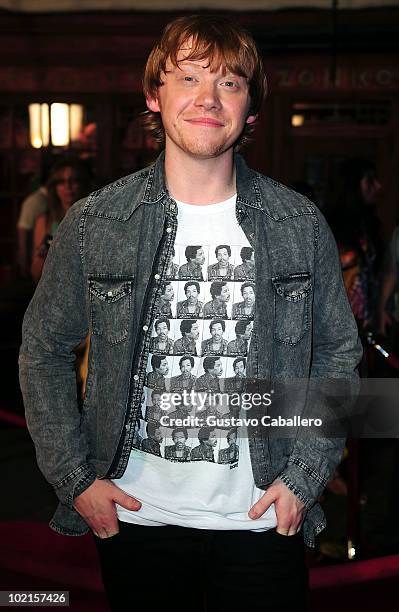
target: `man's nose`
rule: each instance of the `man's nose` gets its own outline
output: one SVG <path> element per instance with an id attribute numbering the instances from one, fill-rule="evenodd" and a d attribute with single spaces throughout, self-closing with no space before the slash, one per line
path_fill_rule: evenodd
<path id="1" fill-rule="evenodd" d="M 208 83 L 204 82 L 201 85 L 196 98 L 195 104 L 198 106 L 202 106 L 207 109 L 220 108 L 220 100 L 218 94 L 217 85 L 213 83 Z"/>

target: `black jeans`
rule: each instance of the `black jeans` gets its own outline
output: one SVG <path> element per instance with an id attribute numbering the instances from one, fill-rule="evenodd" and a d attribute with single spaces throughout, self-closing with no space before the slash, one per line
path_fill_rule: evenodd
<path id="1" fill-rule="evenodd" d="M 275 530 L 258 533 L 247 531 L 221 531 L 192 529 L 175 526 L 157 527 L 146 527 L 125 523 L 119 523 L 120 533 L 108 539 L 95 538 L 100 560 L 103 581 L 112 612 L 128 612 L 138 610 L 171 610 L 189 612 L 244 611 L 302 612 L 306 610 L 306 601 L 308 574 L 304 559 L 304 547 L 301 535 L 289 536 L 278 535 Z"/>

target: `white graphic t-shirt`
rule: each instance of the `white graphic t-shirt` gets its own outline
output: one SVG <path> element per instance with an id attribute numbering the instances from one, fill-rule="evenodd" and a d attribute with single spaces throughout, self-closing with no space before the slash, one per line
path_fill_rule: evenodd
<path id="1" fill-rule="evenodd" d="M 141 501 L 143 507 L 136 513 L 117 507 L 119 520 L 149 526 L 174 525 L 204 529 L 243 530 L 265 530 L 276 526 L 276 517 L 273 504 L 263 516 L 255 521 L 248 518 L 248 511 L 265 492 L 255 486 L 250 461 L 248 438 L 245 427 L 239 423 L 240 396 L 246 372 L 246 359 L 252 332 L 256 302 L 256 283 L 253 251 L 235 216 L 236 195 L 221 203 L 199 206 L 178 202 L 178 227 L 172 260 L 169 265 L 154 321 L 140 418 L 135 431 L 133 446 L 127 468 L 122 478 L 114 481 L 117 486 Z"/>

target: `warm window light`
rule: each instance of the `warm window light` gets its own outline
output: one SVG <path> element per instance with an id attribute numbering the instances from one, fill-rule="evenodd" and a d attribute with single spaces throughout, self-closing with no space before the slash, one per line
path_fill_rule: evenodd
<path id="1" fill-rule="evenodd" d="M 54 146 L 67 146 L 69 143 L 69 110 L 67 104 L 59 103 L 51 104 L 50 114 L 51 120 L 51 141 Z"/>
<path id="2" fill-rule="evenodd" d="M 34 148 L 40 148 L 49 144 L 49 129 L 48 108 L 48 104 L 30 104 L 29 107 L 30 140 L 31 144 Z"/>
<path id="3" fill-rule="evenodd" d="M 29 104 L 30 138 L 31 145 L 35 148 L 47 147 L 50 143 L 54 146 L 68 146 L 70 142 L 78 139 L 80 134 L 83 121 L 83 106 L 76 104 L 54 103 L 49 107 L 47 103 L 41 104 Z"/>
<path id="4" fill-rule="evenodd" d="M 70 128 L 70 136 L 72 141 L 75 141 L 79 139 L 83 122 L 83 106 L 76 104 L 71 104 L 69 108 L 70 112 L 69 118 Z"/>
<path id="5" fill-rule="evenodd" d="M 48 146 L 50 141 L 50 130 L 49 109 L 48 104 L 41 104 L 41 135 L 43 146 Z"/>
<path id="6" fill-rule="evenodd" d="M 299 114 L 293 114 L 291 118 L 291 123 L 293 127 L 299 127 L 303 125 L 304 123 L 304 116 Z"/>

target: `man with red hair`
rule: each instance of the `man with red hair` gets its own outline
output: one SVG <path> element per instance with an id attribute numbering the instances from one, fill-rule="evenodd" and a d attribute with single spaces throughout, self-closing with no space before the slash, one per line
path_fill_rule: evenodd
<path id="1" fill-rule="evenodd" d="M 151 333 L 170 265 L 187 266 L 187 247 L 202 245 L 195 275 L 201 294 L 211 303 L 218 283 L 225 296 L 220 314 L 199 313 L 196 323 L 200 334 L 206 334 L 205 318 L 222 318 L 227 342 L 234 340 L 236 305 L 242 299 L 242 277 L 216 281 L 208 273 L 219 245 L 229 245 L 231 268 L 241 265 L 243 249 L 253 249 L 253 271 L 248 283 L 257 300 L 242 315 L 253 320 L 253 331 L 246 353 L 246 406 L 251 406 L 248 389 L 266 387 L 285 380 L 346 379 L 356 386 L 359 351 L 356 326 L 344 291 L 335 244 L 320 212 L 305 198 L 247 167 L 237 151 L 251 135 L 267 89 L 261 60 L 251 36 L 223 16 L 184 16 L 170 23 L 149 56 L 144 77 L 148 128 L 164 150 L 154 165 L 90 195 L 71 209 L 51 248 L 41 283 L 26 314 L 20 362 L 28 425 L 36 445 L 39 466 L 55 488 L 61 503 L 51 524 L 59 532 L 76 536 L 91 529 L 96 537 L 105 587 L 113 610 L 158 609 L 169 606 L 172 592 L 174 610 L 222 610 L 305 611 L 306 580 L 304 545 L 314 546 L 314 537 L 326 524 L 317 500 L 340 458 L 344 441 L 314 436 L 305 440 L 297 428 L 290 436 L 273 437 L 268 427 L 237 425 L 234 461 L 215 461 L 226 449 L 226 426 L 200 421 L 216 390 L 205 376 L 198 378 L 192 402 L 199 422 L 187 425 L 186 461 L 177 461 L 164 451 L 174 443 L 173 427 L 145 421 L 144 414 L 154 377 L 146 375 L 155 359 L 169 361 L 172 377 L 180 370 L 175 341 L 172 355 L 151 355 Z M 72 350 L 89 331 L 91 335 L 87 390 L 82 413 L 77 409 Z M 223 375 L 233 372 L 234 353 L 212 358 L 191 352 L 193 377 L 213 367 L 218 393 L 225 391 Z M 292 398 L 293 410 L 303 413 L 309 406 L 304 392 Z M 182 324 L 172 308 L 161 316 L 168 318 L 173 337 Z M 212 441 L 211 455 L 197 452 L 203 431 Z M 187 275 L 178 274 L 173 290 L 182 301 Z M 251 414 L 260 417 L 268 412 L 253 396 Z M 147 450 L 155 427 L 159 434 L 157 454 Z M 163 392 L 163 407 L 170 396 Z M 171 406 L 179 396 L 171 393 Z"/>

